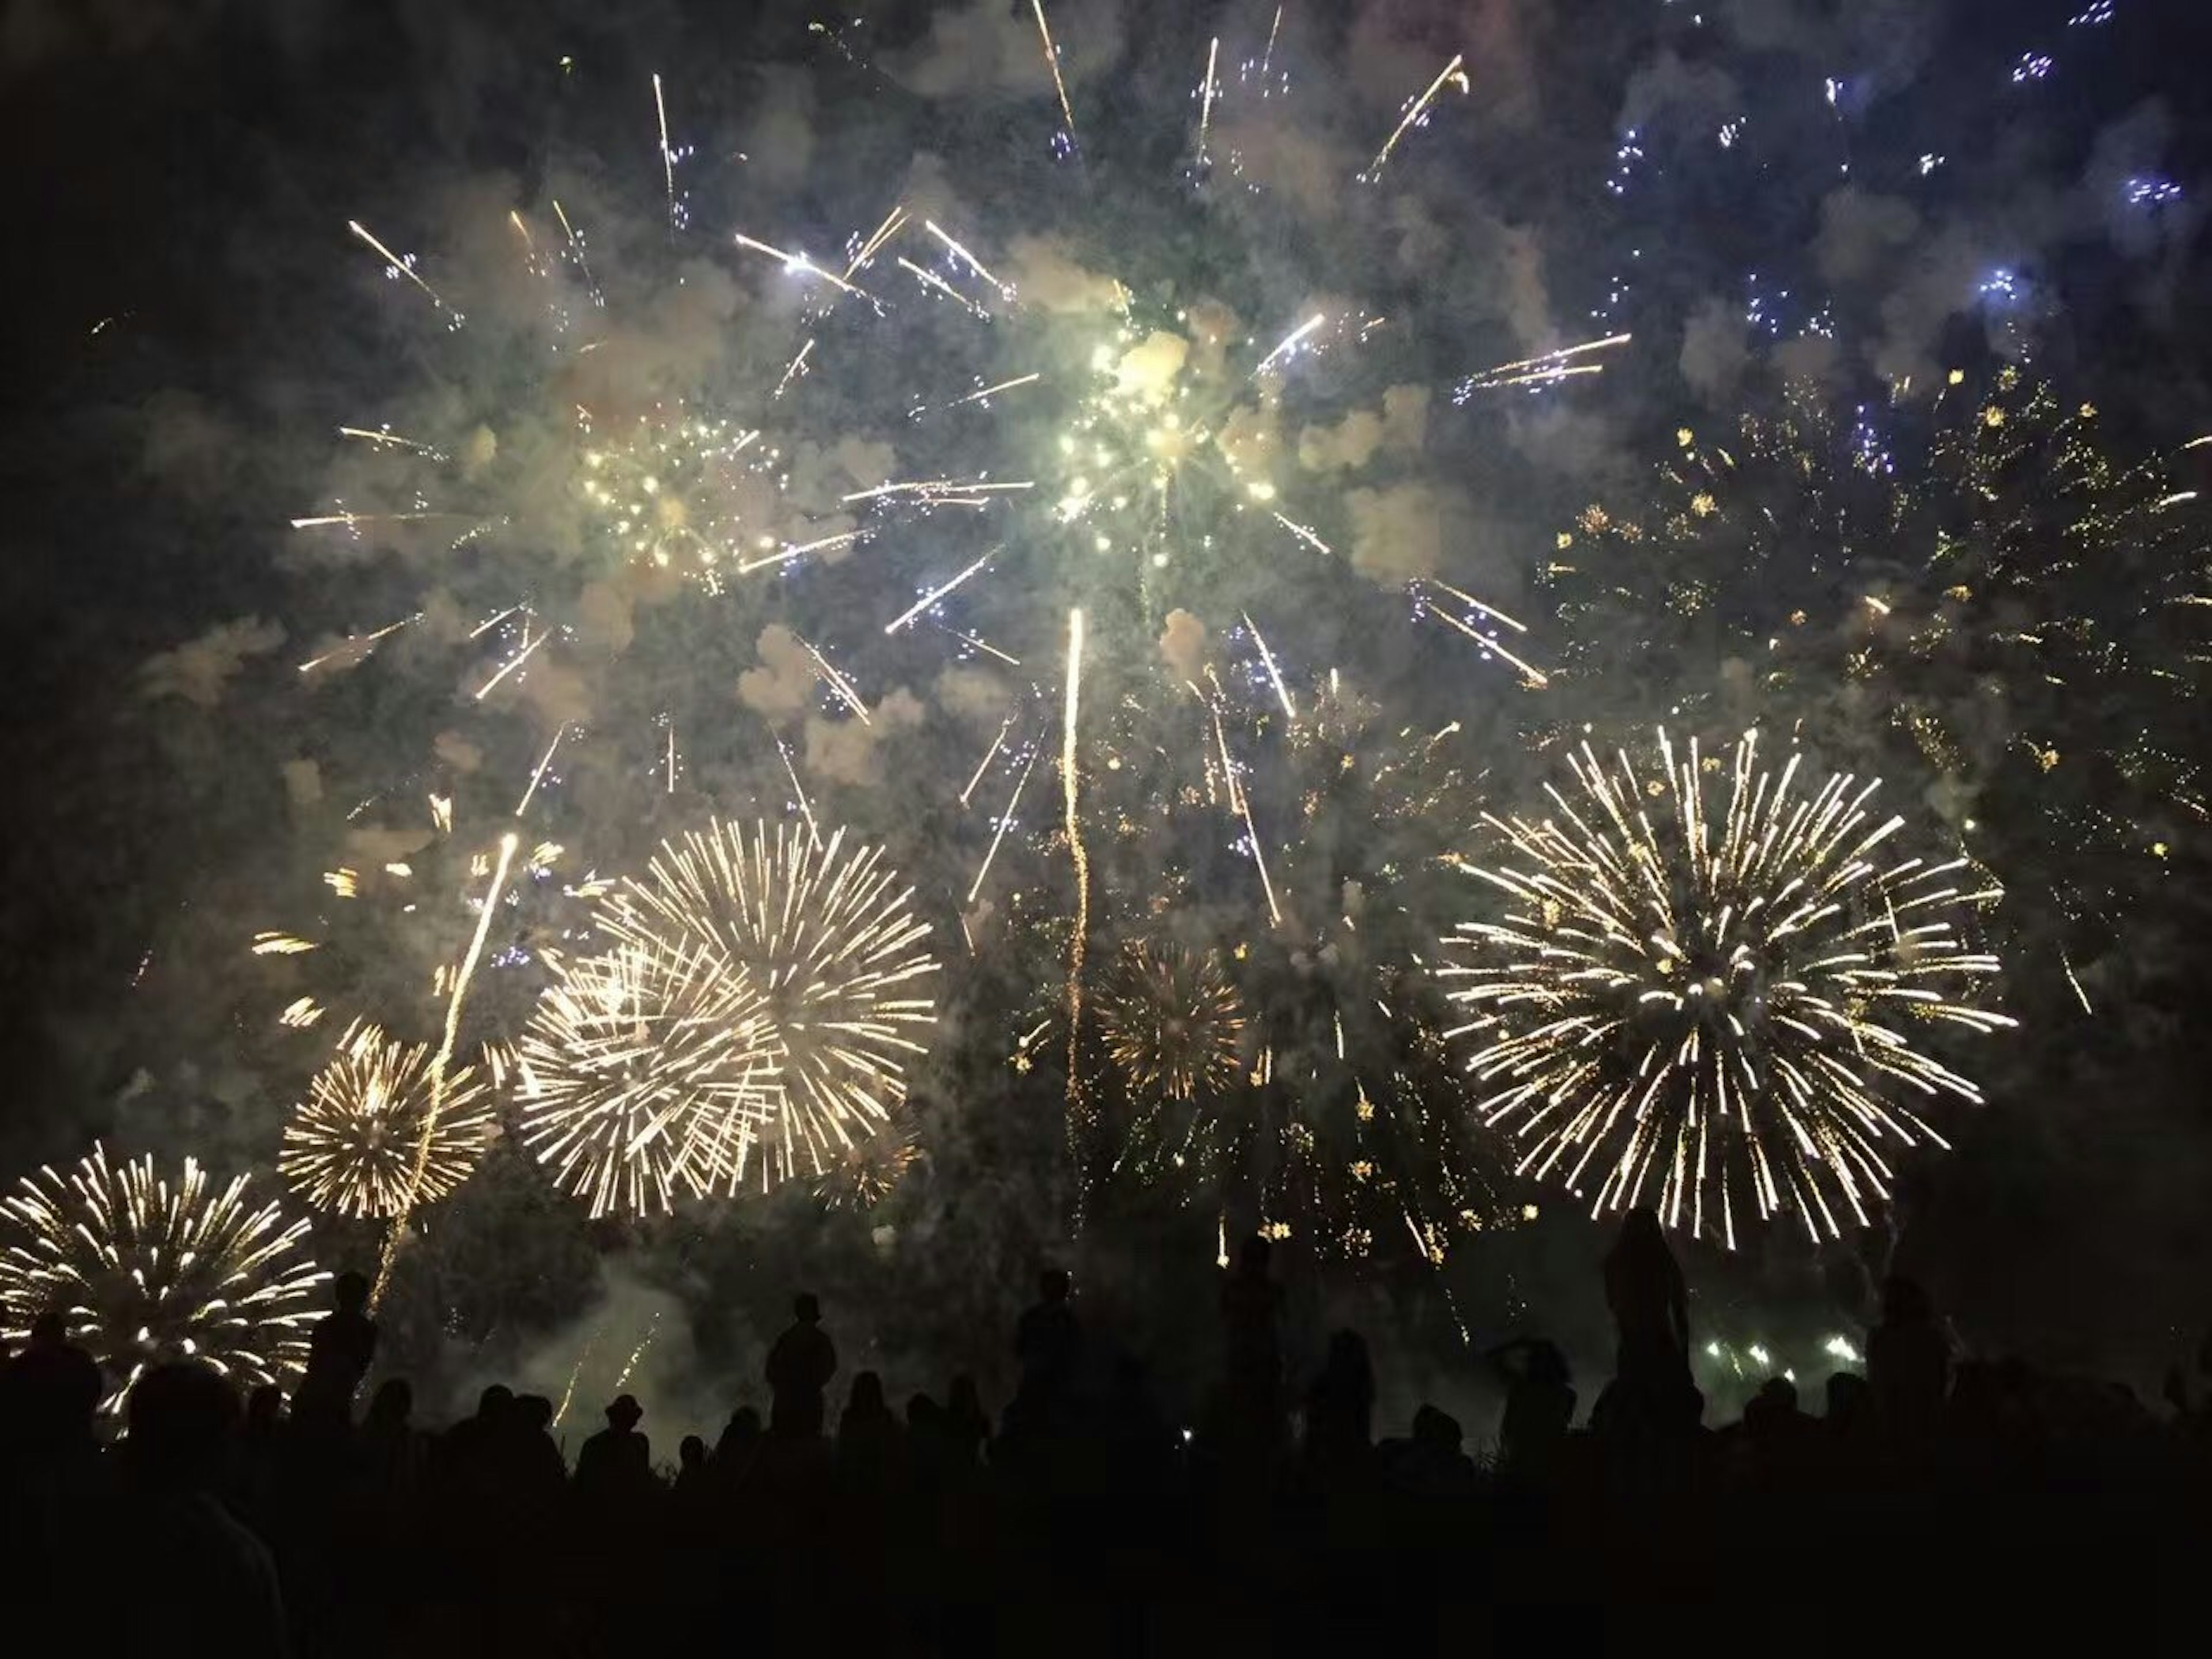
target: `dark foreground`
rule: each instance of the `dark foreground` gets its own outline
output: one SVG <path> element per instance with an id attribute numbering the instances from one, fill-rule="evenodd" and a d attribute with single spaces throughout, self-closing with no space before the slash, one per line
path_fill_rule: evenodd
<path id="1" fill-rule="evenodd" d="M 894 1413 L 872 1372 L 853 1377 L 832 1436 L 823 1432 L 836 1353 L 804 1297 L 767 1367 L 768 1418 L 741 1406 L 714 1447 L 687 1438 L 674 1466 L 658 1468 L 626 1397 L 568 1470 L 549 1431 L 549 1402 L 488 1389 L 476 1414 L 434 1435 L 412 1425 L 406 1384 L 386 1381 L 356 1424 L 352 1398 L 375 1348 L 357 1282 L 344 1282 L 298 1392 L 240 1400 L 221 1377 L 185 1361 L 149 1370 L 127 1399 L 128 1438 L 101 1444 L 96 1368 L 52 1321 L 0 1375 L 9 1652 L 303 1654 L 1415 1652 L 1498 1647 L 1762 1650 L 1844 1642 L 1902 1653 L 1958 1636 L 2056 1641 L 2081 1626 L 2039 1622 L 2069 1601 L 2107 1639 L 2203 1596 L 2212 1534 L 2212 1417 L 2177 1378 L 2155 1411 L 2121 1388 L 1953 1360 L 1924 1298 L 1893 1283 L 1862 1376 L 1838 1374 L 1814 1417 L 1778 1379 L 1736 1424 L 1709 1429 L 1686 1369 L 1681 1282 L 1662 1243 L 1630 1227 L 1606 1269 L 1620 1362 L 1583 1428 L 1557 1352 L 1528 1343 L 1491 1355 L 1510 1382 L 1495 1455 L 1473 1462 L 1455 1420 L 1425 1407 L 1403 1437 L 1375 1439 L 1373 1372 L 1358 1337 L 1340 1333 L 1318 1376 L 1285 1387 L 1264 1249 L 1223 1278 L 1223 1381 L 1201 1423 L 1188 1432 L 1160 1415 L 1133 1361 L 1099 1359 L 1055 1275 L 1016 1334 L 1023 1382 L 995 1425 L 964 1380 Z"/>

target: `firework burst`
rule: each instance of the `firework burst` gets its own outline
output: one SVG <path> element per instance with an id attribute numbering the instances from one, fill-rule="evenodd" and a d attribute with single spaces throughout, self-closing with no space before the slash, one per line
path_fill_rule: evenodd
<path id="1" fill-rule="evenodd" d="M 885 1202 L 921 1156 L 919 1137 L 911 1118 L 904 1109 L 894 1109 L 879 1126 L 847 1147 L 814 1180 L 814 1194 L 827 1207 L 868 1211 Z"/>
<path id="2" fill-rule="evenodd" d="M 1220 1092 L 1233 1085 L 1245 1068 L 1239 1055 L 1246 1017 L 1234 989 L 1215 958 L 1187 949 L 1133 942 L 1126 946 L 1098 1002 L 1098 1021 L 1109 1054 L 1133 1094 L 1180 1101 Z"/>
<path id="3" fill-rule="evenodd" d="M 590 1202 L 592 1215 L 667 1210 L 678 1193 L 703 1194 L 740 1166 L 769 1118 L 777 1048 L 765 997 L 748 977 L 696 944 L 669 950 L 625 942 L 608 952 L 563 961 L 521 1039 L 517 1065 L 522 1141 L 567 1191 Z"/>
<path id="4" fill-rule="evenodd" d="M 1976 1004 L 1999 964 L 1966 943 L 1970 912 L 1998 894 L 1975 887 L 1963 854 L 1939 861 L 1889 850 L 1903 819 L 1872 817 L 1876 783 L 1834 775 L 1809 788 L 1795 753 L 1778 773 L 1762 767 L 1753 732 L 1723 761 L 1660 735 L 1656 773 L 1620 752 L 1608 768 L 1586 744 L 1572 760 L 1573 791 L 1549 790 L 1556 815 L 1538 820 L 1486 818 L 1515 857 L 1470 872 L 1504 896 L 1502 918 L 1460 925 L 1446 980 L 1471 1018 L 1451 1034 L 1480 1042 L 1468 1067 L 1483 1092 L 1476 1109 L 1524 1145 L 1520 1170 L 1560 1181 L 1579 1194 L 1596 1172 L 1593 1212 L 1653 1201 L 1666 1221 L 1735 1244 L 1740 1223 L 1794 1209 L 1813 1236 L 1838 1236 L 1844 1218 L 1865 1224 L 1889 1192 L 1895 1152 L 1925 1141 L 1946 1145 L 1920 1112 L 1942 1098 L 1980 1104 L 1978 1086 L 1918 1045 L 1943 1025 L 1984 1035 L 2014 1023 Z M 1707 780 L 1728 772 L 1717 816 L 1708 807 Z"/>
<path id="5" fill-rule="evenodd" d="M 243 1386 L 284 1383 L 297 1376 L 307 1357 L 308 1328 L 319 1314 L 312 1292 L 326 1279 L 300 1250 L 309 1227 L 305 1218 L 287 1223 L 275 1202 L 252 1207 L 245 1176 L 212 1191 L 204 1168 L 189 1157 L 175 1176 L 158 1173 L 151 1156 L 118 1165 L 99 1145 L 68 1175 L 44 1166 L 0 1202 L 0 1227 L 8 1237 L 0 1255 L 0 1339 L 19 1341 L 42 1311 L 61 1310 L 73 1336 L 94 1352 L 112 1385 L 104 1408 L 118 1412 L 130 1387 L 148 1365 L 182 1358 L 198 1358 Z"/>
<path id="6" fill-rule="evenodd" d="M 1424 949 L 1442 923 L 1443 855 L 1481 808 L 1481 775 L 1466 764 L 1461 730 L 1404 727 L 1330 675 L 1314 684 L 1288 675 L 1256 634 L 1248 634 L 1227 669 L 1201 668 L 1187 688 L 1196 694 L 1160 710 L 1128 703 L 1114 713 L 1098 794 L 1115 890 L 1145 894 L 1145 915 L 1110 924 L 1172 931 L 1177 951 L 1205 973 L 1163 981 L 1182 1006 L 1203 999 L 1242 1016 L 1232 1053 L 1193 1023 L 1183 1036 L 1205 1036 L 1214 1081 L 1181 1093 L 1154 1083 L 1147 1044 L 1130 1044 L 1121 1007 L 1138 990 L 1148 993 L 1135 1029 L 1147 1034 L 1165 1003 L 1122 963 L 1101 1000 L 1100 1047 L 1118 1093 L 1109 1168 L 1338 1259 L 1443 1262 L 1454 1239 L 1510 1218 L 1483 1151 L 1467 1134 L 1468 1091 L 1441 1036 L 1449 1010 L 1431 982 Z"/>
<path id="7" fill-rule="evenodd" d="M 1592 503 L 1562 534 L 1547 578 L 1572 641 L 1561 670 L 1586 700 L 1615 691 L 1648 707 L 1718 706 L 1726 719 L 1783 718 L 1831 753 L 1877 751 L 1938 773 L 1937 800 L 1979 856 L 2021 890 L 2052 890 L 2067 919 L 2110 918 L 2154 891 L 2170 848 L 2211 814 L 2187 742 L 2202 661 L 2201 597 L 2212 562 L 2195 501 L 2160 465 L 2115 460 L 2093 406 L 2067 404 L 2051 386 L 2007 368 L 1980 395 L 1955 370 L 1927 404 L 1838 412 L 1802 391 L 1775 410 L 1747 413 L 1717 438 L 1683 429 L 1649 497 L 1629 504 Z M 2110 923 L 2072 929 L 2077 951 L 2110 944 Z"/>
<path id="8" fill-rule="evenodd" d="M 439 1111 L 432 1119 L 431 1048 L 399 1042 L 373 1024 L 359 1024 L 347 1032 L 287 1124 L 278 1160 L 279 1171 L 307 1203 L 345 1216 L 383 1218 L 443 1198 L 467 1177 L 496 1132 L 495 1117 L 485 1100 L 486 1086 L 471 1068 L 462 1067 L 446 1077 Z"/>
<path id="9" fill-rule="evenodd" d="M 752 826 L 719 822 L 660 846 L 644 878 L 629 879 L 599 915 L 602 931 L 644 958 L 699 963 L 758 1000 L 761 1036 L 774 1054 L 767 1088 L 772 1107 L 758 1137 L 741 1133 L 731 1146 L 719 1177 L 730 1191 L 748 1185 L 762 1189 L 795 1176 L 817 1176 L 878 1127 L 905 1096 L 904 1062 L 927 1051 L 922 1038 L 936 1018 L 928 988 L 939 968 L 923 947 L 928 933 L 878 848 L 848 847 L 842 830 L 817 843 L 807 825 Z"/>

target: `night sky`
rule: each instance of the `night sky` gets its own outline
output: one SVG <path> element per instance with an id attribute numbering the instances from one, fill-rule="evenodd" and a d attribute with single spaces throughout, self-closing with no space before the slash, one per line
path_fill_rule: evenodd
<path id="1" fill-rule="evenodd" d="M 1022 673 L 872 626 L 824 635 L 884 696 L 890 736 L 794 701 L 762 623 L 874 607 L 879 618 L 959 567 L 941 514 L 905 528 L 916 555 L 895 577 L 863 553 L 744 625 L 629 592 L 586 665 L 481 717 L 456 662 L 409 643 L 303 692 L 295 664 L 445 593 L 462 613 L 494 592 L 569 578 L 591 526 L 572 507 L 487 541 L 471 589 L 441 544 L 302 536 L 288 521 L 358 497 L 358 458 L 337 453 L 337 426 L 500 433 L 489 491 L 527 488 L 571 404 L 774 385 L 776 368 L 817 322 L 730 234 L 830 256 L 896 199 L 953 216 L 1049 315 L 1044 343 L 1109 268 L 1160 315 L 1225 298 L 1256 335 L 1314 307 L 1364 305 L 1391 324 L 1358 360 L 1327 353 L 1294 394 L 1325 443 L 1282 460 L 1340 549 L 1328 585 L 1228 543 L 1190 602 L 1224 662 L 1254 660 L 1242 614 L 1307 680 L 1334 666 L 1410 723 L 1458 719 L 1501 810 L 1538 805 L 1561 732 L 1587 719 L 1635 726 L 1692 680 L 1727 678 L 1724 645 L 1589 634 L 1540 575 L 1594 502 L 1622 507 L 1662 495 L 1678 431 L 1731 443 L 1739 412 L 1771 412 L 1796 388 L 1848 428 L 1870 408 L 1908 471 L 1940 426 L 1927 391 L 1952 369 L 2047 379 L 2065 406 L 2094 404 L 2100 442 L 2207 490 L 2203 202 L 2212 193 L 2211 17 L 2188 0 L 1294 0 L 1257 100 L 1271 5 L 1065 4 L 1053 13 L 1075 118 L 1072 148 L 1024 3 L 854 8 L 833 39 L 803 6 L 8 2 L 0 12 L 1 222 L 8 226 L 1 768 L 12 781 L 0 902 L 0 1176 L 114 1145 L 266 1169 L 306 1052 L 270 1040 L 276 997 L 244 942 L 285 923 L 346 832 L 338 799 L 434 788 L 434 739 L 451 732 L 524 777 L 550 729 L 586 728 L 560 804 L 610 870 L 708 808 L 782 810 L 771 727 L 787 738 L 824 811 L 887 843 L 915 883 L 946 962 L 922 1193 L 869 1221 L 791 1201 L 623 1231 L 535 1186 L 511 1145 L 425 1251 L 422 1284 L 401 1319 L 455 1385 L 491 1364 L 557 1364 L 593 1332 L 686 1324 L 702 1370 L 740 1362 L 787 1279 L 805 1271 L 871 1346 L 937 1363 L 964 1330 L 992 1352 L 1037 1251 L 1062 1247 L 1058 1083 L 1006 1065 L 1017 1035 L 1060 994 L 1066 850 L 1044 765 L 993 905 L 965 900 L 987 836 L 949 806 L 1001 718 L 1048 730 L 1064 611 L 1091 602 L 1101 618 L 1095 708 L 1158 683 L 1168 587 L 1087 600 L 1049 558 L 1011 558 L 958 613 L 963 626 L 1020 647 Z M 2150 872 L 2126 836 L 2066 854 L 2115 898 L 2095 927 L 2061 913 L 2039 835 L 2000 836 L 2008 1003 L 2026 1026 L 1982 1072 L 1990 1101 L 1943 1119 L 1951 1155 L 1910 1158 L 1881 1249 L 1686 1246 L 1709 1329 L 1788 1334 L 1851 1327 L 1856 1291 L 1838 1260 L 1894 1247 L 1972 1343 L 2154 1376 L 2207 1317 L 2212 1175 L 2197 1012 L 2207 962 L 2203 823 L 2173 808 Z M 941 368 L 956 390 L 1016 363 L 941 306 L 817 376 L 817 426 L 797 468 L 812 495 L 867 483 L 878 453 L 911 471 L 963 465 L 969 440 L 908 413 Z M 1451 1308 L 1492 1338 L 1524 1320 L 1565 1331 L 1593 1364 L 1598 1235 L 1571 1199 L 1510 1186 L 1541 1222 L 1461 1246 Z M 550 235 L 550 200 L 592 213 L 589 243 L 622 360 L 548 376 L 515 273 L 509 208 Z M 1112 1206 L 1085 1247 L 1097 1295 L 1140 1304 L 1152 1251 L 1187 1252 L 1195 1288 L 1144 1316 L 1156 1329 L 1208 1320 L 1215 1206 L 1160 1196 Z M 2191 714 L 2200 664 L 2185 639 L 2142 623 L 2124 644 L 2161 665 L 2154 697 L 2128 676 L 2095 682 L 2052 740 L 2068 752 L 2137 728 L 2185 764 L 2211 759 Z M 1885 801 L 1938 830 L 1974 811 L 2027 825 L 2045 786 L 1999 763 L 2012 734 L 1983 730 L 1946 794 L 1941 768 L 1886 785 Z M 1407 593 L 1440 578 L 1514 610 L 1550 665 L 1571 667 L 1544 694 L 1426 623 Z M 1318 1268 L 1312 1296 L 1443 1356 L 1450 1322 L 1420 1273 Z M 1098 824 L 1108 913 L 1131 917 L 1174 866 L 1202 908 L 1244 878 L 1243 861 L 1131 853 Z M 1617 331 L 1603 374 L 1451 397 L 1463 375 Z M 1879 700 L 1783 704 L 1760 717 L 1826 720 L 1838 765 L 1887 767 Z M 1371 186 L 1352 176 L 1455 52 L 1469 85 L 1451 90 Z M 346 233 L 349 218 L 417 258 L 465 328 Z M 1220 38 L 1225 92 L 1206 166 L 1194 164 L 1207 40 Z M 1334 424 L 1388 387 L 1424 411 L 1411 434 Z M 1010 404 L 996 443 L 1017 471 L 1046 449 L 1045 420 Z M 685 744 L 687 794 L 650 782 L 657 719 Z M 1699 569 L 1720 614 L 1758 604 L 1760 578 Z M 672 214 L 653 118 L 653 76 L 666 94 L 681 210 Z M 2081 957 L 2091 1012 L 2053 969 L 2062 944 Z M 961 922 L 1005 928 L 1006 948 L 971 957 Z"/>

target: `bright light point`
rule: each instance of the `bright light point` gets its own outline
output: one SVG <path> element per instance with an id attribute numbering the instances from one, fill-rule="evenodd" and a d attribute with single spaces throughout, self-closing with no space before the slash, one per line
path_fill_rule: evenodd
<path id="1" fill-rule="evenodd" d="M 1273 500 L 1277 493 L 1273 483 L 1261 480 L 1251 485 L 1249 492 L 1254 500 L 1264 502 Z"/>

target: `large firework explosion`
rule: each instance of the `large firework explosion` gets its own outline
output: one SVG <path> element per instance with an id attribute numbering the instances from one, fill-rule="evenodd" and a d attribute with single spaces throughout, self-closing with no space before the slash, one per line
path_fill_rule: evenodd
<path id="1" fill-rule="evenodd" d="M 1939 776 L 1935 798 L 1978 855 L 2020 889 L 2053 889 L 2066 916 L 2111 918 L 2156 888 L 2172 847 L 2208 817 L 2202 781 L 2185 754 L 2202 650 L 2196 621 L 2211 556 L 2194 497 L 2156 464 L 2127 466 L 2112 458 L 2093 406 L 2068 404 L 2051 385 L 2008 368 L 1979 395 L 1955 372 L 1926 404 L 1842 411 L 1802 390 L 1714 434 L 1682 429 L 1648 500 L 1590 504 L 1560 537 L 1548 577 L 1569 641 L 1563 672 L 1586 713 L 1633 702 L 1788 721 L 1829 753 L 1905 760 Z M 2075 952 L 2109 947 L 2110 925 L 2074 933 Z"/>
<path id="2" fill-rule="evenodd" d="M 278 1170 L 310 1204 L 342 1215 L 382 1218 L 442 1198 L 467 1177 L 497 1131 L 484 1083 L 471 1067 L 458 1067 L 445 1078 L 434 1115 L 431 1046 L 400 1043 L 374 1024 L 361 1023 L 349 1029 L 288 1121 L 278 1158 Z"/>
<path id="3" fill-rule="evenodd" d="M 563 960 L 522 1037 L 517 1062 L 522 1140 L 564 1189 L 589 1201 L 592 1214 L 666 1211 L 679 1194 L 702 1194 L 730 1177 L 744 1149 L 753 1146 L 768 1117 L 775 1049 L 763 994 L 749 979 L 696 945 L 667 951 L 625 944 L 606 952 Z"/>
<path id="4" fill-rule="evenodd" d="M 1667 1222 L 1736 1245 L 1740 1226 L 1793 1210 L 1813 1236 L 1838 1236 L 1845 1219 L 1864 1225 L 1889 1192 L 1897 1152 L 1942 1138 L 1920 1114 L 1936 1101 L 1982 1102 L 1979 1088 L 1922 1046 L 1942 1026 L 1985 1034 L 2014 1024 L 1977 1002 L 1999 965 L 1970 940 L 1972 910 L 1998 895 L 1978 888 L 1963 854 L 1945 860 L 1899 851 L 1891 840 L 1905 821 L 1872 816 L 1875 782 L 1840 775 L 1801 782 L 1802 755 L 1771 771 L 1747 732 L 1725 762 L 1660 732 L 1656 771 L 1620 751 L 1607 763 L 1585 744 L 1572 759 L 1573 790 L 1550 789 L 1553 814 L 1540 819 L 1486 817 L 1510 857 L 1469 872 L 1496 894 L 1496 917 L 1458 927 L 1459 963 L 1444 972 L 1471 1018 L 1451 1034 L 1476 1045 L 1468 1068 L 1485 1094 L 1476 1109 L 1525 1146 L 1519 1167 L 1592 1198 L 1593 1212 L 1652 1202 Z M 1709 778 L 1726 769 L 1725 798 L 1709 803 Z"/>
<path id="5" fill-rule="evenodd" d="M 524 1138 L 594 1210 L 666 1208 L 675 1190 L 739 1192 L 833 1171 L 886 1127 L 905 1095 L 905 1061 L 921 1054 L 934 1013 L 928 985 L 939 969 L 923 946 L 928 933 L 878 848 L 848 848 L 842 830 L 817 843 L 805 824 L 770 829 L 718 823 L 661 847 L 643 877 L 629 878 L 597 912 L 596 927 L 612 949 L 567 963 L 523 1039 Z"/>
<path id="6" fill-rule="evenodd" d="M 98 1144 L 69 1174 L 44 1166 L 1 1201 L 0 1340 L 19 1341 L 42 1312 L 59 1310 L 73 1335 L 99 1359 L 111 1385 L 105 1408 L 118 1411 L 129 1387 L 148 1365 L 174 1358 L 196 1358 L 244 1385 L 284 1384 L 296 1377 L 307 1358 L 308 1328 L 322 1312 L 312 1293 L 326 1279 L 301 1251 L 309 1223 L 286 1220 L 274 1201 L 252 1208 L 245 1175 L 213 1191 L 204 1167 L 188 1157 L 178 1173 L 160 1172 L 151 1155 L 118 1165 Z"/>

